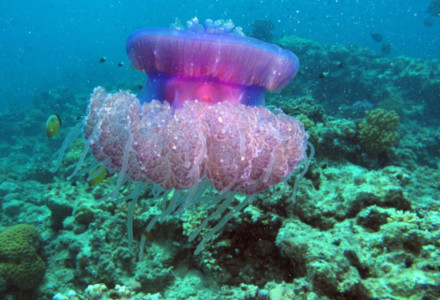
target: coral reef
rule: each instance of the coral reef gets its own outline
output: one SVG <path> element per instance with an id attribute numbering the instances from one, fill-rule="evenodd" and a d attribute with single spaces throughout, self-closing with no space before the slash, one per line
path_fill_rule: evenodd
<path id="1" fill-rule="evenodd" d="M 427 60 L 417 59 L 401 56 L 393 58 L 387 58 L 382 55 L 374 53 L 367 49 L 354 45 L 327 45 L 321 44 L 295 36 L 284 36 L 278 42 L 281 46 L 295 52 L 301 59 L 301 66 L 297 78 L 283 91 L 281 95 L 298 96 L 309 95 L 318 101 L 330 114 L 336 114 L 341 106 L 350 104 L 360 100 L 368 100 L 374 105 L 389 98 L 390 94 L 397 92 L 404 99 L 406 108 L 418 107 L 419 115 L 422 110 L 426 122 L 439 124 L 439 119 L 435 117 L 440 114 L 440 109 L 437 102 L 440 91 L 440 63 L 436 60 Z M 319 76 L 325 72 L 326 76 Z M 418 102 L 417 99 L 424 99 Z"/>
<path id="2" fill-rule="evenodd" d="M 137 297 L 136 292 L 125 286 L 120 285 L 116 284 L 114 288 L 109 289 L 105 284 L 100 283 L 90 285 L 82 292 L 77 292 L 73 290 L 68 290 L 65 294 L 61 293 L 55 294 L 52 298 L 52 300 L 79 300 L 83 299 L 94 300 L 117 299 L 142 299 Z"/>
<path id="3" fill-rule="evenodd" d="M 46 265 L 39 253 L 42 247 L 41 242 L 41 238 L 39 234 L 33 226 L 26 224 L 21 224 L 12 226 L 0 233 L 0 294 L 4 293 L 7 289 L 17 289 L 20 291 L 29 291 L 37 288 L 42 280 L 46 270 Z"/>
<path id="4" fill-rule="evenodd" d="M 389 111 L 378 108 L 366 113 L 368 119 L 363 121 L 359 124 L 359 132 L 358 136 L 360 144 L 369 154 L 378 154 L 389 151 L 394 144 L 398 141 L 398 129 L 400 125 L 399 116 L 393 111 Z"/>

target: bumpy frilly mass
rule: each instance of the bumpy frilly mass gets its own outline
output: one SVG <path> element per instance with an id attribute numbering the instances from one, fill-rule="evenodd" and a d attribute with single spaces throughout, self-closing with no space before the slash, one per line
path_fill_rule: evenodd
<path id="1" fill-rule="evenodd" d="M 102 86 L 94 89 L 84 130 L 85 137 L 90 145 L 94 156 L 114 172 L 128 175 L 132 180 L 158 184 L 164 189 L 187 189 L 199 183 L 205 177 L 219 191 L 234 191 L 250 194 L 259 193 L 278 183 L 295 170 L 304 158 L 306 143 L 308 136 L 300 122 L 279 111 L 274 113 L 263 107 L 251 107 L 236 103 L 222 102 L 210 105 L 196 101 L 186 102 L 183 108 L 173 111 L 168 102 L 154 101 L 141 105 L 135 95 L 127 92 L 108 94 Z"/>
<path id="2" fill-rule="evenodd" d="M 85 123 L 78 124 L 63 144 L 57 163 L 59 168 L 62 155 L 69 143 L 80 135 L 82 129 L 86 141 L 83 153 L 72 176 L 79 170 L 90 149 L 102 168 L 107 168 L 118 175 L 117 183 L 111 196 L 115 196 L 122 184 L 127 181 L 136 182 L 132 193 L 122 199 L 133 199 L 130 205 L 127 224 L 129 245 L 133 239 L 132 225 L 134 205 L 148 184 L 152 184 L 154 197 L 162 201 L 163 212 L 149 221 L 145 231 L 150 231 L 156 222 L 165 216 L 183 211 L 201 202 L 216 206 L 216 210 L 191 233 L 189 240 L 193 241 L 209 222 L 219 218 L 218 222 L 200 241 L 194 253 L 199 253 L 207 241 L 239 211 L 254 199 L 256 195 L 287 179 L 304 159 L 307 170 L 307 158 L 305 153 L 308 136 L 301 122 L 285 114 L 280 110 L 271 111 L 264 107 L 264 90 L 279 91 L 297 74 L 300 60 L 293 53 L 277 46 L 245 36 L 229 21 L 206 21 L 204 25 L 199 24 L 197 19 L 192 19 L 186 28 L 146 28 L 135 32 L 127 38 L 126 48 L 132 67 L 146 73 L 148 78 L 141 93 L 137 95 L 127 92 L 107 93 L 103 87 L 96 87 L 91 96 Z M 146 237 L 141 235 L 139 259 L 142 259 Z M 247 195 L 246 199 L 234 205 L 236 193 Z M 212 191 L 211 186 L 218 192 Z"/>

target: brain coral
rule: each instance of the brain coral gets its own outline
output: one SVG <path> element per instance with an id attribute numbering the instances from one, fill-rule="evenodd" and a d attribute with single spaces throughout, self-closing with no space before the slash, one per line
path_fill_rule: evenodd
<path id="1" fill-rule="evenodd" d="M 369 154 L 377 154 L 388 151 L 398 141 L 398 129 L 400 125 L 400 120 L 398 115 L 393 111 L 389 111 L 379 108 L 366 112 L 367 120 L 362 121 L 359 125 L 359 143 Z"/>
<path id="2" fill-rule="evenodd" d="M 39 234 L 33 226 L 25 224 L 20 224 L 8 228 L 0 234 L 0 294 L 7 288 L 17 288 L 24 291 L 33 289 L 37 287 L 41 281 L 45 273 L 46 265 L 38 253 L 41 243 L 41 238 Z"/>

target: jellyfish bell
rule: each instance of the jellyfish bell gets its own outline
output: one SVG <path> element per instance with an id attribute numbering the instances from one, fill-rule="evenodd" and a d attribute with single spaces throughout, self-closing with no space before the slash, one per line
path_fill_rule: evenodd
<path id="1" fill-rule="evenodd" d="M 184 102 L 209 96 L 212 104 L 219 102 L 226 101 L 248 105 L 264 105 L 263 93 L 267 89 L 271 91 L 279 91 L 290 82 L 297 72 L 299 67 L 299 61 L 295 54 L 276 45 L 264 42 L 254 38 L 244 36 L 240 30 L 233 30 L 233 22 L 213 22 L 209 20 L 202 26 L 197 19 L 193 19 L 186 30 L 171 28 L 150 28 L 142 29 L 132 34 L 128 39 L 126 45 L 127 52 L 133 67 L 144 72 L 149 76 L 143 91 L 139 97 L 143 101 L 148 102 L 152 100 L 168 101 L 174 109 L 182 107 Z"/>
<path id="2" fill-rule="evenodd" d="M 217 208 L 189 237 L 190 241 L 196 238 L 210 220 L 219 220 L 217 224 L 203 236 L 194 253 L 200 252 L 207 241 L 228 222 L 231 217 L 254 199 L 259 194 L 288 179 L 304 160 L 307 167 L 306 151 L 308 136 L 301 122 L 279 110 L 271 111 L 264 107 L 264 90 L 279 91 L 294 77 L 298 70 L 298 58 L 292 53 L 277 46 L 247 37 L 229 21 L 206 21 L 204 25 L 199 24 L 197 19 L 192 19 L 186 29 L 147 28 L 134 33 L 127 40 L 127 52 L 133 68 L 146 72 L 148 79 L 142 92 L 138 95 L 127 92 L 108 93 L 103 87 L 97 87 L 92 94 L 84 124 L 79 124 L 68 136 L 62 146 L 56 168 L 60 165 L 63 154 L 69 143 L 83 133 L 86 141 L 83 152 L 72 176 L 79 170 L 90 151 L 101 167 L 118 174 L 116 185 L 110 197 L 114 198 L 121 186 L 127 182 L 135 182 L 133 193 L 127 197 L 133 199 L 128 216 L 128 229 L 129 241 L 133 240 L 132 223 L 133 207 L 144 189 L 150 188 L 157 199 L 163 201 L 163 211 L 148 223 L 145 231 L 150 231 L 156 223 L 168 215 L 180 213 L 197 205 L 209 203 Z M 143 234 L 140 245 L 142 257 L 145 238 Z M 244 195 L 245 200 L 237 201 L 236 194 Z"/>

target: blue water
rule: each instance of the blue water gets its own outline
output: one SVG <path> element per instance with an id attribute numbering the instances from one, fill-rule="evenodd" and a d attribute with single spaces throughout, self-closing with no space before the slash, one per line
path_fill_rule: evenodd
<path id="1" fill-rule="evenodd" d="M 294 299 L 440 299 L 440 285 L 438 256 L 440 229 L 440 118 L 440 16 L 430 17 L 427 10 L 430 0 L 286 0 L 148 1 L 44 0 L 38 1 L 0 0 L 0 232 L 0 300 L 16 294 L 16 299 L 65 299 L 59 295 L 78 292 L 84 300 L 88 284 L 105 283 L 111 291 L 116 284 L 123 284 L 141 294 L 160 293 L 144 299 L 269 299 L 270 292 Z M 130 163 L 129 168 L 137 168 L 136 160 L 147 156 L 136 154 L 138 141 L 149 140 L 152 147 L 178 150 L 170 141 L 173 126 L 157 144 L 142 128 L 141 115 L 131 105 L 129 118 L 113 109 L 111 100 L 86 118 L 90 95 L 96 85 L 104 86 L 110 94 L 119 89 L 140 92 L 146 76 L 130 67 L 125 47 L 127 37 L 138 29 L 151 26 L 168 27 L 178 19 L 183 22 L 197 16 L 202 24 L 207 19 L 230 19 L 247 34 L 257 35 L 251 26 L 256 19 L 273 22 L 273 41 L 295 53 L 301 62 L 298 74 L 280 93 L 264 93 L 266 104 L 280 119 L 285 118 L 278 109 L 302 122 L 316 151 L 305 177 L 297 182 L 299 170 L 281 184 L 256 196 L 254 202 L 226 225 L 210 217 L 207 225 L 202 220 L 209 215 L 222 214 L 225 221 L 232 211 L 254 197 L 229 196 L 229 192 L 217 195 L 204 181 L 189 192 L 141 186 L 130 181 L 120 188 L 124 168 L 108 166 Z M 274 117 L 260 112 L 261 121 L 254 128 L 255 137 L 251 142 L 237 129 L 240 154 L 258 150 L 255 143 L 265 142 L 274 159 L 264 169 L 265 179 L 283 154 L 281 146 L 268 146 L 271 137 L 258 136 Z M 8 248 L 16 239 L 1 237 L 7 228 L 20 223 L 32 224 L 42 237 L 42 244 L 22 236 L 34 249 L 18 259 L 16 253 Z M 45 275 L 33 268 L 11 266 L 42 280 L 30 290 L 10 278 L 10 263 L 37 264 L 36 253 L 45 263 Z M 187 160 L 189 150 L 206 147 L 210 124 L 203 119 L 182 129 L 199 128 L 200 147 L 180 138 L 179 143 L 189 145 L 172 162 L 171 155 L 158 157 L 170 166 L 181 158 Z M 184 206 L 181 195 L 195 196 L 186 212 L 146 230 L 160 209 L 168 205 L 164 215 L 172 213 L 174 204 Z M 196 229 L 200 224 L 219 231 L 203 250 L 195 246 L 209 234 Z M 47 127 L 46 119 L 56 113 L 62 121 L 58 135 L 48 138 L 46 130 L 58 131 L 58 126 Z M 82 157 L 83 129 L 93 153 Z M 278 121 L 275 139 L 289 144 Z M 64 139 L 68 146 L 63 161 L 56 159 Z M 140 246 L 145 259 L 137 259 L 139 240 L 147 244 Z M 392 43 L 391 53 L 383 53 L 381 46 Z M 179 170 L 170 169 L 176 181 L 182 179 Z M 73 172 L 79 160 L 84 167 L 71 177 Z M 220 153 L 231 146 L 225 142 L 218 147 Z M 119 94 L 114 99 L 134 99 L 126 94 Z M 374 41 L 372 33 L 383 37 L 383 41 Z M 93 108 L 97 106 L 103 98 L 96 96 Z M 166 121 L 156 117 L 159 129 Z M 197 255 L 191 254 L 197 249 L 203 251 Z"/>
<path id="2" fill-rule="evenodd" d="M 384 36 L 384 41 L 393 43 L 392 55 L 401 55 L 431 59 L 440 59 L 440 19 L 431 27 L 424 26 L 423 22 L 428 15 L 426 11 L 429 1 L 425 0 L 416 2 L 407 0 L 384 1 L 370 0 L 346 1 L 342 0 L 310 1 L 253 0 L 243 1 L 126 1 L 49 1 L 45 0 L 36 2 L 3 0 L 0 4 L 0 79 L 2 83 L 0 103 L 26 103 L 35 93 L 57 87 L 64 86 L 80 92 L 89 92 L 93 86 L 126 79 L 143 77 L 129 69 L 125 51 L 125 39 L 134 30 L 148 26 L 168 26 L 178 18 L 183 21 L 198 15 L 200 20 L 226 18 L 231 18 L 237 26 L 242 26 L 245 32 L 249 32 L 254 19 L 267 19 L 274 22 L 274 35 L 294 34 L 307 39 L 330 44 L 357 44 L 380 52 L 380 44 L 371 39 L 370 32 L 378 32 Z M 107 57 L 106 63 L 100 65 L 99 60 L 103 56 Z M 121 61 L 127 63 L 120 69 L 116 65 Z"/>

